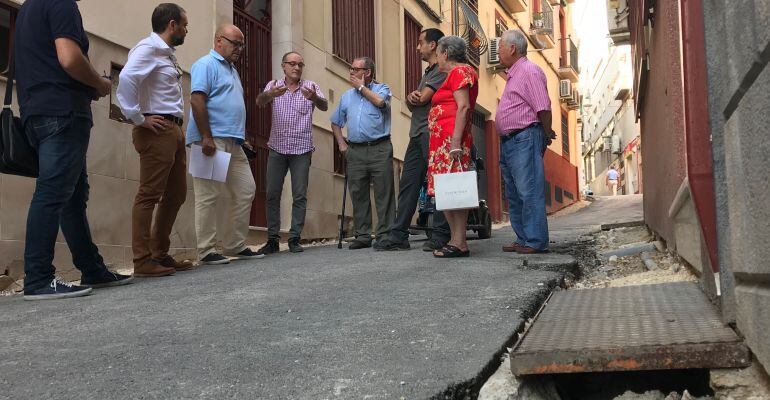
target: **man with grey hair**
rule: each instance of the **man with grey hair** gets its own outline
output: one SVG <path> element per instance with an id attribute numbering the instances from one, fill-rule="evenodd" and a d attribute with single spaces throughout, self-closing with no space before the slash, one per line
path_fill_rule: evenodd
<path id="1" fill-rule="evenodd" d="M 391 120 L 390 100 L 391 92 L 388 85 L 374 81 L 375 67 L 373 60 L 367 56 L 354 59 L 350 67 L 349 82 L 353 88 L 343 94 L 339 105 L 331 117 L 332 128 L 340 151 L 345 154 L 347 165 L 346 173 L 352 201 L 356 239 L 348 246 L 352 250 L 372 247 L 371 229 L 372 225 L 372 217 L 370 199 L 370 187 L 373 186 L 378 220 L 375 232 L 378 244 L 388 233 L 388 228 L 393 220 L 395 209 L 393 170 L 393 148 L 390 140 Z M 342 128 L 347 125 L 347 140 L 342 133 Z"/>
<path id="2" fill-rule="evenodd" d="M 546 76 L 540 67 L 527 59 L 527 40 L 523 33 L 518 30 L 509 30 L 504 33 L 499 48 L 500 59 L 502 64 L 507 67 L 507 81 L 496 112 L 496 128 L 501 140 L 500 163 L 509 205 L 510 222 L 517 238 L 511 245 L 503 246 L 503 251 L 527 254 L 544 252 L 548 250 L 549 239 L 544 196 L 545 180 L 543 157 L 547 147 L 555 136 L 552 129 L 551 103 L 547 88 Z"/>

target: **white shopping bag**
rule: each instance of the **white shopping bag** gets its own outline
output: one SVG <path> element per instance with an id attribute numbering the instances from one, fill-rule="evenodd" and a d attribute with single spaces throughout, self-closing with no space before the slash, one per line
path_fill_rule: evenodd
<path id="1" fill-rule="evenodd" d="M 479 205 L 477 179 L 477 175 L 476 171 L 439 174 L 434 176 L 434 189 L 436 208 L 439 211 L 477 208 Z"/>

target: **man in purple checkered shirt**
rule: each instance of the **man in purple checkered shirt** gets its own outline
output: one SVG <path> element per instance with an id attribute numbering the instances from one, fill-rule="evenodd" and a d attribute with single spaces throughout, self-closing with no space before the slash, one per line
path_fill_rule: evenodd
<path id="1" fill-rule="evenodd" d="M 271 254 L 279 251 L 280 208 L 281 194 L 287 172 L 291 170 L 292 202 L 292 219 L 288 242 L 290 251 L 294 253 L 304 251 L 299 243 L 302 229 L 304 225 L 307 201 L 306 196 L 311 159 L 314 148 L 312 140 L 312 114 L 316 107 L 323 111 L 328 110 L 328 103 L 316 82 L 301 79 L 305 64 L 302 56 L 296 52 L 288 52 L 283 56 L 281 65 L 285 75 L 283 79 L 268 82 L 264 90 L 257 98 L 258 106 L 263 107 L 272 102 L 272 126 L 268 143 L 269 153 L 267 164 L 266 179 L 267 183 L 266 208 L 268 231 L 268 243 L 257 252 L 261 254 Z"/>

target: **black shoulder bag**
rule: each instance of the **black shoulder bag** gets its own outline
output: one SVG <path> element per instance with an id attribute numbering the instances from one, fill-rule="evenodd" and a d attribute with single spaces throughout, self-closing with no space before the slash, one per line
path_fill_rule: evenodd
<path id="1" fill-rule="evenodd" d="M 37 177 L 39 168 L 37 151 L 30 143 L 19 117 L 15 117 L 11 108 L 14 80 L 14 64 L 13 59 L 10 59 L 6 91 L 3 109 L 0 115 L 0 173 L 30 177 Z"/>

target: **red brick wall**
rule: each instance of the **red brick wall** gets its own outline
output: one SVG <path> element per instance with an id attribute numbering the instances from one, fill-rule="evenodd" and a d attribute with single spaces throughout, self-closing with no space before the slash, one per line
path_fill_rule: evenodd
<path id="1" fill-rule="evenodd" d="M 645 84 L 641 84 L 643 91 L 640 95 L 641 101 L 637 109 L 640 114 L 641 138 L 644 149 L 643 175 L 645 180 L 644 185 L 644 211 L 646 223 L 670 243 L 674 243 L 673 222 L 668 216 L 668 210 L 681 184 L 686 176 L 686 160 L 683 89 L 681 56 L 680 21 L 678 1 L 672 0 L 661 0 L 656 2 L 654 10 L 654 25 L 651 43 L 646 44 L 650 65 Z M 637 13 L 643 0 L 631 1 L 632 12 Z M 643 18 L 631 18 L 632 25 L 643 22 Z M 634 51 L 642 51 L 641 46 L 636 45 Z M 640 72 L 637 68 L 635 78 L 639 80 Z M 642 41 L 637 35 L 633 40 Z"/>
<path id="2" fill-rule="evenodd" d="M 577 171 L 577 167 L 571 164 L 569 160 L 554 152 L 548 149 L 545 154 L 544 159 L 545 175 L 547 184 L 546 191 L 546 195 L 550 197 L 550 205 L 549 198 L 546 198 L 547 212 L 550 213 L 557 211 L 579 200 Z M 561 202 L 558 201 L 558 191 L 561 191 Z M 567 196 L 572 195 L 572 200 Z"/>

